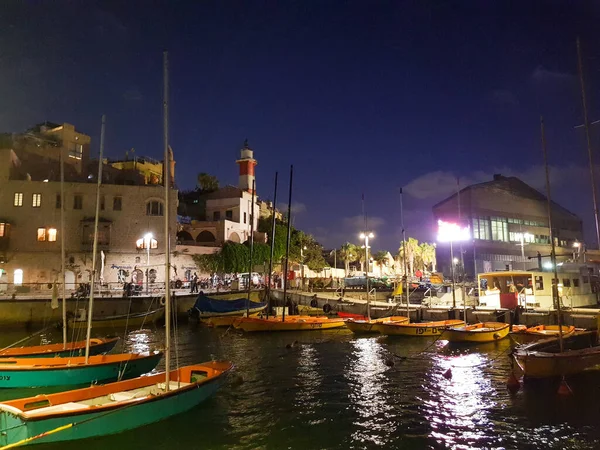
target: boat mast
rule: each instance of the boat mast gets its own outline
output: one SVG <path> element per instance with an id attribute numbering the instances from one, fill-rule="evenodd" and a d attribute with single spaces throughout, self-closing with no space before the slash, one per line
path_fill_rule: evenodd
<path id="1" fill-rule="evenodd" d="M 63 349 L 66 349 L 67 341 L 67 331 L 66 296 L 66 287 L 65 264 L 66 255 L 65 246 L 65 241 L 66 237 L 65 228 L 64 212 L 65 208 L 64 177 L 64 151 L 61 147 L 60 154 L 60 184 L 61 182 L 60 197 L 61 201 L 60 208 L 60 222 L 61 234 L 60 238 L 61 244 L 61 260 L 62 292 L 62 319 Z"/>
<path id="2" fill-rule="evenodd" d="M 404 289 L 406 294 L 407 308 L 407 316 L 410 322 L 409 294 L 408 273 L 407 257 L 406 236 L 404 224 L 403 205 L 403 191 L 400 187 L 400 205 L 401 221 L 402 237 L 403 255 L 403 259 L 405 284 Z"/>
<path id="3" fill-rule="evenodd" d="M 365 205 L 364 192 L 362 195 L 362 209 L 364 220 L 365 252 L 365 269 L 366 267 L 365 274 L 366 285 L 367 307 L 367 318 L 370 322 L 371 319 L 370 312 L 370 303 L 369 280 L 368 272 L 369 268 L 369 258 L 368 241 L 367 218 L 365 210 Z"/>
<path id="4" fill-rule="evenodd" d="M 90 343 L 92 323 L 94 294 L 94 288 L 96 272 L 97 247 L 98 241 L 98 231 L 100 204 L 100 190 L 102 182 L 102 176 L 103 156 L 105 132 L 105 115 L 102 115 L 102 119 L 100 143 L 100 148 L 98 164 L 98 172 L 97 183 L 96 202 L 94 228 L 94 232 L 92 258 L 92 269 L 90 286 L 90 290 L 87 326 L 87 330 L 85 354 L 85 363 L 87 364 L 89 359 Z M 61 197 L 61 206 L 64 201 Z"/>
<path id="5" fill-rule="evenodd" d="M 254 245 L 254 214 L 255 192 L 255 179 L 253 179 L 252 184 L 252 194 L 251 215 L 250 213 L 251 220 L 250 243 L 249 266 L 248 278 L 247 295 L 247 299 L 246 303 L 247 307 L 246 316 L 249 317 L 250 315 L 250 298 L 252 282 L 253 255 Z"/>
<path id="6" fill-rule="evenodd" d="M 270 253 L 269 270 L 267 288 L 267 319 L 269 316 L 270 302 L 270 298 L 273 268 L 274 248 L 275 243 L 276 221 L 276 203 L 277 193 L 278 172 L 275 173 L 274 192 L 272 207 L 272 223 L 271 244 Z"/>
<path id="7" fill-rule="evenodd" d="M 558 295 L 558 281 L 554 234 L 552 223 L 552 212 L 550 186 L 549 172 L 545 136 L 545 130 L 543 116 L 540 120 L 541 126 L 541 140 L 544 157 L 546 186 L 547 206 L 547 210 L 550 234 L 551 246 L 551 260 L 553 268 L 552 294 L 553 302 L 556 306 L 558 315 L 559 343 L 560 352 L 563 353 L 563 340 L 562 323 L 560 299 Z"/>
<path id="8" fill-rule="evenodd" d="M 465 291 L 464 287 L 465 279 L 465 274 L 464 257 L 462 243 L 462 239 L 459 245 L 459 249 L 461 257 L 462 284 L 461 289 L 461 294 L 463 302 L 464 317 L 465 327 L 467 324 L 467 312 Z M 459 177 L 457 177 L 457 194 L 458 216 L 458 222 L 460 227 L 462 227 L 461 216 L 460 190 Z M 451 263 L 454 264 L 454 259 Z"/>
<path id="9" fill-rule="evenodd" d="M 168 98 L 169 94 L 168 87 L 168 51 L 163 51 L 163 79 L 164 83 L 163 90 L 163 105 L 164 143 L 164 166 L 163 181 L 165 194 L 164 227 L 165 234 L 164 238 L 165 242 L 165 315 L 166 319 L 165 324 L 165 365 L 166 369 L 165 376 L 165 390 L 170 391 L 170 344 L 171 322 L 170 311 L 171 313 L 170 290 L 170 242 L 169 223 L 170 217 L 169 202 L 170 186 L 169 173 L 170 167 L 168 121 Z"/>
<path id="10" fill-rule="evenodd" d="M 597 242 L 600 249 L 600 230 L 599 215 L 597 197 L 597 192 L 595 180 L 595 173 L 593 164 L 592 149 L 589 126 L 589 121 L 587 109 L 587 102 L 584 82 L 581 49 L 579 37 L 577 39 L 578 67 L 579 77 L 580 82 L 582 103 L 584 116 L 584 125 L 586 137 L 590 173 L 595 220 Z"/>
<path id="11" fill-rule="evenodd" d="M 282 322 L 286 321 L 285 320 L 285 309 L 286 305 L 287 283 L 288 266 L 289 258 L 289 253 L 291 233 L 291 211 L 293 172 L 293 165 L 291 165 L 290 170 L 289 193 L 287 222 L 286 252 L 284 267 L 284 284 L 283 301 L 283 305 Z"/>

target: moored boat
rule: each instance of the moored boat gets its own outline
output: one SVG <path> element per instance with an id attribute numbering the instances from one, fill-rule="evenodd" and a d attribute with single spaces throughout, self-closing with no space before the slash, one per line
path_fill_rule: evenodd
<path id="1" fill-rule="evenodd" d="M 81 356 L 85 353 L 86 341 L 70 342 L 66 344 L 60 343 L 35 346 L 17 347 L 7 348 L 0 351 L 0 364 L 2 358 L 33 358 L 56 357 Z M 114 347 L 119 339 L 119 337 L 112 337 L 110 338 L 94 338 L 90 340 L 90 355 L 104 354 L 110 352 Z"/>
<path id="2" fill-rule="evenodd" d="M 512 355 L 514 359 L 526 378 L 542 378 L 557 377 L 579 373 L 600 365 L 600 346 L 598 342 L 596 330 L 591 332 L 574 333 L 570 336 L 562 339 L 563 343 L 563 349 L 562 353 L 559 338 L 550 338 L 518 347 L 514 350 Z"/>
<path id="3" fill-rule="evenodd" d="M 247 313 L 253 314 L 263 311 L 266 307 L 268 303 L 253 301 L 258 299 L 259 293 L 255 291 L 244 296 L 231 299 L 222 299 L 212 297 L 201 292 L 198 296 L 194 305 L 187 313 L 192 317 L 203 319 L 212 317 L 231 316 L 241 316 Z"/>
<path id="4" fill-rule="evenodd" d="M 449 341 L 450 342 L 467 342 L 480 343 L 493 342 L 505 338 L 508 334 L 510 330 L 510 325 L 505 323 L 497 322 L 484 322 L 470 325 L 456 326 L 446 328 L 443 332 L 441 338 Z"/>
<path id="5" fill-rule="evenodd" d="M 61 442 L 118 433 L 161 420 L 189 410 L 216 392 L 232 365 L 228 362 L 210 362 L 184 367 L 171 371 L 169 385 L 167 389 L 165 372 L 133 379 L 48 395 L 41 395 L 0 403 L 0 447 L 13 444 Z"/>
<path id="6" fill-rule="evenodd" d="M 534 327 L 514 326 L 509 334 L 511 341 L 514 345 L 522 345 L 553 337 L 557 337 L 559 334 L 559 329 L 558 325 L 540 325 Z M 576 332 L 576 328 L 573 326 L 562 325 L 562 336 L 566 338 Z"/>
<path id="7" fill-rule="evenodd" d="M 341 318 L 315 317 L 311 316 L 286 316 L 284 321 L 280 317 L 268 318 L 254 318 L 250 317 L 244 318 L 240 318 L 234 322 L 234 327 L 242 330 L 248 332 L 275 331 L 298 331 L 319 330 L 345 327 L 345 321 Z"/>
<path id="8" fill-rule="evenodd" d="M 164 317 L 164 309 L 162 307 L 151 311 L 138 313 L 100 317 L 94 317 L 92 320 L 92 328 L 122 328 L 127 326 L 131 327 L 135 327 L 152 324 L 158 321 Z M 74 329 L 83 329 L 87 327 L 87 318 L 83 317 L 73 318 L 68 320 L 68 326 Z"/>
<path id="9" fill-rule="evenodd" d="M 438 336 L 448 327 L 464 325 L 464 321 L 460 320 L 446 320 L 442 321 L 436 321 L 417 323 L 387 323 L 375 324 L 373 327 L 374 330 L 382 334 L 389 335 L 396 335 L 422 337 Z"/>
<path id="10" fill-rule="evenodd" d="M 350 329 L 353 333 L 376 333 L 379 332 L 375 329 L 373 329 L 374 325 L 388 323 L 408 323 L 410 318 L 403 316 L 391 316 L 383 318 L 370 320 L 348 319 L 346 321 L 346 327 Z"/>
<path id="11" fill-rule="evenodd" d="M 162 352 L 156 351 L 150 353 L 102 355 L 90 356 L 86 362 L 86 357 L 44 358 L 7 358 L 0 360 L 0 388 L 12 388 L 77 385 L 135 377 L 151 371 L 155 368 L 162 357 Z"/>
<path id="12" fill-rule="evenodd" d="M 229 327 L 234 325 L 235 321 L 242 317 L 237 315 L 236 316 L 230 315 L 225 316 L 219 316 L 207 318 L 200 320 L 209 327 Z M 255 313 L 250 315 L 250 317 L 256 317 L 261 313 Z"/>

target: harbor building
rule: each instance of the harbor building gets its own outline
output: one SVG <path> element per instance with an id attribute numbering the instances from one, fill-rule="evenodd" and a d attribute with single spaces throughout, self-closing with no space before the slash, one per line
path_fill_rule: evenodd
<path id="1" fill-rule="evenodd" d="M 456 279 L 473 279 L 477 273 L 510 270 L 523 270 L 536 268 L 547 269 L 551 266 L 550 257 L 551 251 L 550 232 L 547 213 L 547 201 L 545 196 L 516 177 L 506 177 L 496 173 L 491 181 L 470 185 L 433 206 L 434 221 L 455 224 L 469 235 L 466 241 L 437 242 L 436 253 L 439 270 L 450 277 L 454 263 Z M 569 261 L 584 262 L 583 227 L 581 219 L 564 207 L 552 202 L 552 216 L 557 263 Z"/>

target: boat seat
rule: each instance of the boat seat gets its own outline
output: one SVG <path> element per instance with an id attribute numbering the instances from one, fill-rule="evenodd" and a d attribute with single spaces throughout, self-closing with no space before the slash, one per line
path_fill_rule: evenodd
<path id="1" fill-rule="evenodd" d="M 38 416 L 43 415 L 60 412 L 72 411 L 91 408 L 90 406 L 82 403 L 70 402 L 67 403 L 39 408 L 34 410 L 26 411 L 26 416 Z"/>
<path id="2" fill-rule="evenodd" d="M 127 401 L 132 399 L 146 396 L 148 393 L 144 391 L 130 392 L 132 391 L 125 391 L 121 392 L 112 393 L 108 395 L 109 400 L 117 402 Z"/>
<path id="3" fill-rule="evenodd" d="M 179 388 L 179 387 L 183 387 L 188 385 L 192 383 L 190 383 L 174 381 L 170 381 L 169 386 L 169 390 L 175 390 Z M 156 387 L 162 391 L 166 391 L 166 383 L 162 382 L 164 383 L 157 383 Z"/>

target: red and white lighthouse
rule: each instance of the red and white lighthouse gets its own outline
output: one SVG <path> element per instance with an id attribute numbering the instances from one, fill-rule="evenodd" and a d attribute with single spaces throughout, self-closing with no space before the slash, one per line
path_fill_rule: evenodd
<path id="1" fill-rule="evenodd" d="M 239 188 L 252 193 L 252 188 L 255 177 L 255 171 L 254 169 L 258 162 L 253 157 L 253 150 L 249 148 L 247 138 L 244 143 L 244 146 L 241 150 L 241 158 L 235 162 L 239 165 Z"/>

